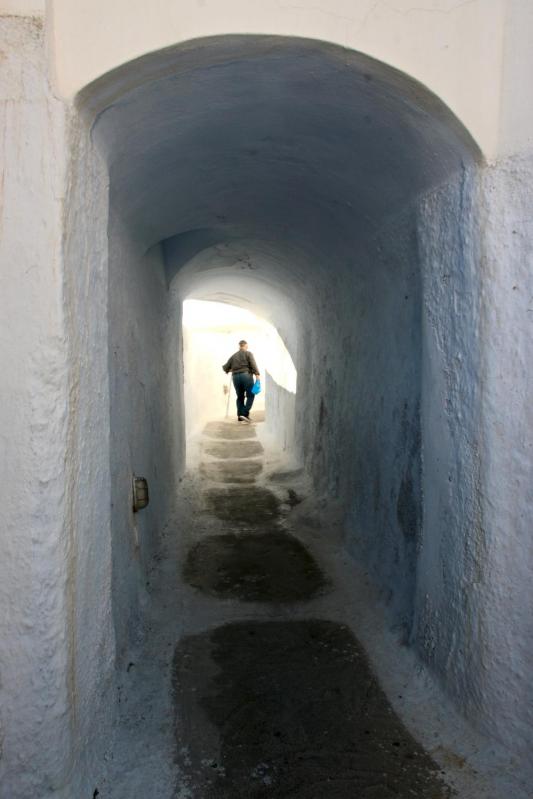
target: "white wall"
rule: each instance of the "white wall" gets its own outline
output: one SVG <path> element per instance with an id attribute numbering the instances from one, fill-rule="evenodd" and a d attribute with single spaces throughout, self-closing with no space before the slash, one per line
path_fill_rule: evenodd
<path id="1" fill-rule="evenodd" d="M 484 275 L 480 267 L 479 236 L 476 219 L 478 211 L 477 176 L 473 170 L 468 170 L 422 200 L 417 215 L 418 240 L 423 270 L 424 305 L 422 311 L 423 350 L 422 355 L 423 390 L 421 411 L 424 515 L 416 589 L 416 614 L 414 635 L 421 655 L 440 676 L 470 719 L 475 722 L 482 718 L 481 706 L 495 700 L 486 693 L 484 659 L 488 643 L 485 626 L 485 609 L 479 597 L 480 588 L 489 578 L 487 555 L 487 520 L 483 521 L 481 507 L 483 494 L 480 377 L 482 371 L 481 308 Z"/>
<path id="2" fill-rule="evenodd" d="M 83 782 L 90 757 L 101 761 L 113 708 L 109 695 L 113 670 L 113 635 L 110 614 L 108 415 L 105 301 L 107 287 L 105 234 L 106 205 L 101 166 L 78 130 L 68 131 L 66 108 L 52 96 L 47 83 L 41 19 L 0 18 L 3 44 L 3 169 L 1 300 L 2 415 L 1 424 L 2 547 L 0 563 L 1 640 L 0 659 L 1 795 L 14 799 L 29 799 L 51 793 L 69 799 Z M 71 155 L 84 174 L 80 183 L 68 166 Z M 97 729 L 102 737 L 94 747 L 94 735 Z"/>
<path id="3" fill-rule="evenodd" d="M 288 454 L 296 466 L 300 467 L 302 465 L 299 461 L 299 449 L 295 441 L 296 404 L 298 399 L 297 394 L 292 392 L 276 381 L 267 369 L 264 376 L 266 407 L 266 430 L 284 453 Z"/>
<path id="4" fill-rule="evenodd" d="M 112 206 L 109 225 L 109 285 L 108 289 L 111 458 L 111 519 L 113 562 L 113 609 L 119 661 L 123 660 L 132 641 L 136 639 L 147 574 L 159 541 L 159 536 L 171 508 L 178 475 L 176 471 L 184 456 L 184 439 L 176 425 L 181 410 L 179 394 L 173 393 L 173 372 L 179 369 L 180 353 L 166 350 L 170 340 L 167 333 L 168 297 L 161 248 L 156 246 L 146 253 L 137 247 L 130 232 L 121 222 L 120 209 Z M 132 509 L 132 474 L 148 479 L 150 498 L 149 507 L 135 514 Z"/>
<path id="5" fill-rule="evenodd" d="M 471 170 L 423 200 L 418 209 L 418 239 L 423 264 L 424 302 L 423 396 L 422 401 L 424 524 L 417 578 L 417 613 L 414 633 L 421 652 L 458 702 L 470 721 L 508 746 L 526 780 L 532 781 L 530 752 L 533 733 L 533 713 L 528 675 L 533 657 L 533 626 L 530 613 L 533 578 L 533 544 L 531 537 L 533 442 L 530 363 L 533 357 L 530 300 L 533 294 L 531 203 L 532 157 L 519 156 L 476 173 Z"/>
<path id="6" fill-rule="evenodd" d="M 257 115 L 242 116 L 239 104 L 254 101 L 265 74 L 259 62 L 247 73 L 251 86 L 227 76 L 236 45 L 217 44 L 221 71 L 187 51 L 188 65 L 205 75 L 191 93 L 190 75 L 179 72 L 141 92 L 157 65 L 131 67 L 98 123 L 105 133 L 98 142 L 111 165 L 112 219 L 107 256 L 107 174 L 74 111 L 68 145 L 64 126 L 68 110 L 48 91 L 40 21 L 4 19 L 6 121 L 1 290 L 5 305 L 1 356 L 6 396 L 0 420 L 4 453 L 0 483 L 5 491 L 0 589 L 3 606 L 1 663 L 2 789 L 11 799 L 24 799 L 55 790 L 59 797 L 81 796 L 98 770 L 113 711 L 111 694 L 116 632 L 122 657 L 142 599 L 143 572 L 165 513 L 164 490 L 183 466 L 179 290 L 166 292 L 169 267 L 190 228 L 207 228 L 228 264 L 189 259 L 189 283 L 214 289 L 229 274 L 227 288 L 268 309 L 294 349 L 299 381 L 295 431 L 308 466 L 324 495 L 344 501 L 347 547 L 365 560 L 390 603 L 391 615 L 472 721 L 506 742 L 525 760 L 532 741 L 530 663 L 533 652 L 530 615 L 531 430 L 529 382 L 531 267 L 529 115 L 523 111 L 519 63 L 499 57 L 525 47 L 526 3 L 410 4 L 399 2 L 333 11 L 226 4 L 223 20 L 209 4 L 149 7 L 55 2 L 54 39 L 58 84 L 66 94 L 122 59 L 189 36 L 248 29 L 315 36 L 363 47 L 420 77 L 445 98 L 491 155 L 499 145 L 521 155 L 482 169 L 440 105 L 397 75 L 376 68 L 380 102 L 367 84 L 369 63 L 343 55 L 343 70 L 320 71 L 321 79 L 301 93 L 300 59 L 324 56 L 307 48 L 285 61 L 282 76 L 268 68 L 269 100 L 284 113 L 270 118 L 271 144 L 249 145 L 263 130 L 264 102 Z M 134 523 L 130 509 L 130 471 L 145 472 L 152 486 L 152 505 Z M 361 157 L 350 144 L 353 130 L 365 131 L 365 113 L 380 135 L 401 122 L 403 134 L 383 151 L 375 135 L 360 135 Z M 348 99 L 322 118 L 308 98 L 333 101 L 325 81 L 333 75 Z M 205 97 L 227 104 L 224 130 L 209 121 L 221 119 L 218 104 L 205 105 Z M 167 236 L 176 236 L 175 254 L 152 247 Z M 178 93 L 183 105 L 173 117 L 167 100 Z M 188 157 L 171 162 L 164 144 L 175 154 L 177 144 Z M 505 41 L 500 36 L 502 7 L 508 11 Z M 284 48 L 271 42 L 267 49 L 281 60 Z M 422 442 L 420 451 L 417 403 L 421 401 Z M 126 88 L 129 103 L 112 104 Z M 175 68 L 181 55 L 164 55 Z M 328 65 L 339 56 L 327 51 Z"/>
<path id="7" fill-rule="evenodd" d="M 115 707 L 115 632 L 122 657 L 137 614 L 145 580 L 144 572 L 173 492 L 166 490 L 180 467 L 180 432 L 179 357 L 170 372 L 164 353 L 180 349 L 179 311 L 165 309 L 166 285 L 158 257 L 145 257 L 111 229 L 112 263 L 108 272 L 108 171 L 79 117 L 52 96 L 47 85 L 42 20 L 2 17 L 4 96 L 2 104 L 4 160 L 1 294 L 3 307 L 1 333 L 4 382 L 2 388 L 2 481 L 3 505 L 1 577 L 0 722 L 3 749 L 0 764 L 0 794 L 11 799 L 30 799 L 50 793 L 64 799 L 93 794 L 111 738 Z M 147 473 L 153 498 L 150 507 L 134 523 L 131 511 L 131 471 Z M 109 334 L 119 347 L 116 370 L 109 359 Z M 124 527 L 127 547 L 121 548 Z M 108 330 L 108 311 L 114 323 Z"/>
<path id="8" fill-rule="evenodd" d="M 420 398 L 423 389 L 420 365 L 422 344 L 420 317 L 422 301 L 422 271 L 417 244 L 413 205 L 408 205 L 402 212 L 386 219 L 358 250 L 354 258 L 359 267 L 346 281 L 335 330 L 342 351 L 340 365 L 328 364 L 330 371 L 319 394 L 323 399 L 322 424 L 318 436 L 322 444 L 322 472 L 330 473 L 330 491 L 340 498 L 345 508 L 345 546 L 358 560 L 365 562 L 381 589 L 403 642 L 410 641 L 415 611 L 415 585 L 420 548 L 422 520 Z"/>
<path id="9" fill-rule="evenodd" d="M 481 183 L 480 224 L 482 232 L 482 315 L 480 332 L 483 343 L 483 367 L 481 377 L 483 464 L 482 515 L 486 538 L 487 579 L 481 591 L 487 641 L 483 664 L 490 705 L 483 708 L 491 723 L 519 753 L 520 765 L 529 767 L 529 785 L 533 782 L 531 747 L 533 735 L 533 703 L 531 697 L 531 664 L 533 660 L 533 617 L 531 613 L 533 577 L 533 540 L 531 534 L 533 499 L 533 393 L 531 365 L 533 361 L 533 222 L 531 212 L 533 201 L 533 150 L 527 155 L 511 158 L 484 172 Z"/>
<path id="10" fill-rule="evenodd" d="M 2 488 L 2 556 L 0 560 L 1 712 L 0 719 L 3 755 L 0 763 L 2 795 L 16 797 L 34 795 L 47 783 L 60 784 L 72 755 L 69 725 L 72 719 L 66 677 L 70 665 L 66 611 L 67 573 L 67 547 L 65 479 L 68 414 L 67 388 L 68 374 L 61 266 L 61 201 L 64 191 L 65 149 L 63 109 L 48 92 L 42 43 L 42 26 L 39 21 L 0 19 L 6 59 L 3 64 L 2 143 L 4 176 L 2 184 L 1 288 L 2 314 L 0 358 L 2 362 L 2 391 L 0 481 Z M 50 750 L 46 744 L 51 737 L 62 745 Z"/>
<path id="11" fill-rule="evenodd" d="M 74 720 L 70 730 L 75 758 L 67 777 L 66 796 L 86 791 L 86 780 L 100 773 L 111 734 L 115 708 L 115 632 L 112 615 L 111 484 L 110 455 L 110 401 L 108 367 L 108 189 L 106 169 L 84 126 L 71 115 L 69 130 L 69 167 L 63 226 L 63 273 L 69 356 L 69 437 L 65 457 L 68 465 L 67 486 L 69 501 L 65 520 L 68 543 L 68 592 L 67 623 L 69 631 L 71 659 L 69 678 L 69 699 Z"/>

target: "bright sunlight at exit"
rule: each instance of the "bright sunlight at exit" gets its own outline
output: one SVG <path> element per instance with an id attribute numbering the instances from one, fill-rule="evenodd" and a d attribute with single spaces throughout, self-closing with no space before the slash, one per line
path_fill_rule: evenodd
<path id="1" fill-rule="evenodd" d="M 240 340 L 246 340 L 254 356 L 261 374 L 261 392 L 254 398 L 253 413 L 263 416 L 268 405 L 268 391 L 277 387 L 294 395 L 296 391 L 297 374 L 292 358 L 278 332 L 274 326 L 249 310 L 230 304 L 190 299 L 183 302 L 183 324 L 184 388 L 187 434 L 191 435 L 200 431 L 208 420 L 236 417 L 236 396 L 230 375 L 225 374 L 222 368 L 230 356 L 238 350 Z"/>

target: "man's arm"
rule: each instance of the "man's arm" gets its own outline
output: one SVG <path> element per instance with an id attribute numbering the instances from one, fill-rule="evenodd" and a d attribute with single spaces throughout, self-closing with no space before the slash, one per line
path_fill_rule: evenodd
<path id="1" fill-rule="evenodd" d="M 231 369 L 231 365 L 232 357 L 234 356 L 231 356 L 226 363 L 222 366 L 223 370 L 227 373 L 229 373 Z"/>
<path id="2" fill-rule="evenodd" d="M 247 352 L 250 367 L 253 373 L 254 374 L 258 377 L 260 377 L 260 374 L 254 357 L 252 353 L 251 352 Z"/>

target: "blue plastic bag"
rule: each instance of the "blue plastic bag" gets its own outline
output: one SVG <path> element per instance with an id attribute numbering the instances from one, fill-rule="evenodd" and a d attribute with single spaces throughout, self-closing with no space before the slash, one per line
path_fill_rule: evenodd
<path id="1" fill-rule="evenodd" d="M 255 395 L 257 395 L 261 390 L 261 383 L 259 379 L 255 381 L 253 387 L 252 385 L 251 392 Z"/>

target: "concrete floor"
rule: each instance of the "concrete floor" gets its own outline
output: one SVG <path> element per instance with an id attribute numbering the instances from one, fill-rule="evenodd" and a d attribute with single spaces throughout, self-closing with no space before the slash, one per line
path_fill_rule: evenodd
<path id="1" fill-rule="evenodd" d="M 110 750 L 105 774 L 93 796 L 114 799 L 238 799 L 246 797 L 294 797 L 298 799 L 405 798 L 442 799 L 453 796 L 493 799 L 500 794 L 494 774 L 484 773 L 478 748 L 450 740 L 449 729 L 460 735 L 460 721 L 451 719 L 427 685 L 416 684 L 412 662 L 386 642 L 378 662 L 379 680 L 365 650 L 377 636 L 383 639 L 383 620 L 363 614 L 363 602 L 376 601 L 369 586 L 335 543 L 335 518 L 328 509 L 327 539 L 309 497 L 301 471 L 289 469 L 267 440 L 261 424 L 244 427 L 231 420 L 209 424 L 192 452 L 193 465 L 179 489 L 176 515 L 164 531 L 163 544 L 147 586 L 146 624 L 135 656 L 123 667 L 117 688 L 121 711 L 117 738 Z M 493 772 L 503 773 L 492 751 Z"/>
<path id="2" fill-rule="evenodd" d="M 333 588 L 305 545 L 287 531 L 279 497 L 271 488 L 255 485 L 241 486 L 241 472 L 248 474 L 244 460 L 234 462 L 231 471 L 238 485 L 227 486 L 227 472 L 222 479 L 223 486 L 206 487 L 204 495 L 208 512 L 222 523 L 218 533 L 203 538 L 189 551 L 183 572 L 186 582 L 211 596 L 271 604 L 276 621 L 257 618 L 223 624 L 197 635 L 185 637 L 176 648 L 173 671 L 178 759 L 194 796 L 233 799 L 240 797 L 361 797 L 450 797 L 450 792 L 438 775 L 439 769 L 403 726 L 374 678 L 363 649 L 346 626 L 326 619 L 287 620 L 285 611 L 293 602 L 304 602 Z M 205 429 L 204 457 L 214 454 L 224 462 L 238 457 L 239 447 L 253 452 L 259 464 L 262 445 L 256 440 L 256 429 L 230 422 Z M 202 472 L 217 482 L 218 476 L 207 471 L 205 460 Z"/>

